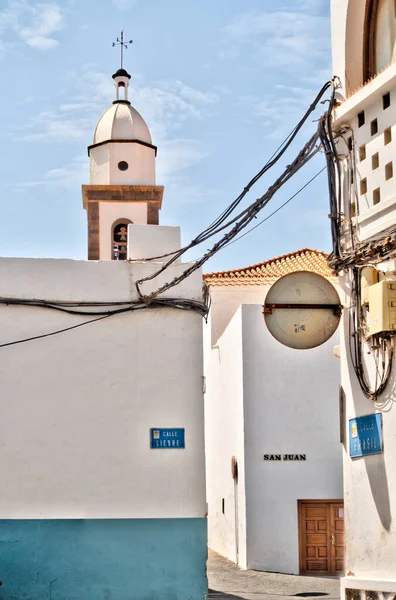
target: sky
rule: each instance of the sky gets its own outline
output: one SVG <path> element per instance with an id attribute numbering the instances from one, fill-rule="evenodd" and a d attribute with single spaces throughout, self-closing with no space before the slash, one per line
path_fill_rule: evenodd
<path id="1" fill-rule="evenodd" d="M 1 153 L 0 170 L 0 256 L 87 258 L 86 214 L 82 206 L 81 185 L 89 183 L 87 146 L 91 144 L 96 123 L 115 98 L 111 76 L 119 66 L 119 51 L 111 45 L 124 27 L 126 38 L 134 41 L 125 54 L 124 65 L 132 76 L 130 100 L 146 121 L 157 149 L 157 185 L 165 185 L 160 224 L 182 226 L 182 243 L 187 243 L 214 220 L 255 175 L 300 119 L 323 84 L 331 77 L 329 0 L 125 0 L 62 0 L 47 3 L 34 0 L 0 0 L 0 75 L 2 80 L 0 102 Z M 206 272 L 247 266 L 305 247 L 331 250 L 327 186 L 325 171 L 287 206 L 253 232 L 216 254 L 204 268 Z M 287 156 L 257 183 L 244 201 L 244 207 L 264 193 L 312 134 L 324 106 L 320 105 L 288 152 Z M 325 166 L 323 154 L 319 154 L 283 187 L 257 219 L 266 217 Z M 209 248 L 208 242 L 190 252 L 188 258 L 197 258 Z"/>

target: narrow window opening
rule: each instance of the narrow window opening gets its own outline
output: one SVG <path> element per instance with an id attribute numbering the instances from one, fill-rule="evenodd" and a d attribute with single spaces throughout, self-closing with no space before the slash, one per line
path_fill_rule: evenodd
<path id="1" fill-rule="evenodd" d="M 392 141 L 392 131 L 390 127 L 386 129 L 385 128 L 384 135 L 384 144 L 387 145 Z"/>
<path id="2" fill-rule="evenodd" d="M 378 132 L 378 121 L 379 120 L 375 119 L 371 122 L 370 126 L 371 136 L 373 136 L 377 134 Z"/>
<path id="3" fill-rule="evenodd" d="M 121 222 L 116 225 L 113 230 L 113 260 L 126 260 L 127 258 L 128 227 L 128 222 Z"/>
<path id="4" fill-rule="evenodd" d="M 122 82 L 118 84 L 118 99 L 121 100 L 125 100 L 126 95 L 124 82 L 123 84 Z"/>
<path id="5" fill-rule="evenodd" d="M 365 178 L 361 180 L 360 185 L 360 194 L 363 195 L 367 193 L 367 179 Z"/>
<path id="6" fill-rule="evenodd" d="M 363 145 L 359 147 L 359 160 L 362 161 L 366 159 L 366 145 L 363 144 Z"/>
<path id="7" fill-rule="evenodd" d="M 347 141 L 348 148 L 351 152 L 352 150 L 352 136 L 350 136 Z"/>
<path id="8" fill-rule="evenodd" d="M 378 169 L 379 165 L 379 153 L 375 153 L 372 157 L 372 170 L 374 170 Z"/>
<path id="9" fill-rule="evenodd" d="M 391 102 L 390 98 L 390 94 L 389 92 L 384 95 L 383 96 L 383 109 L 385 110 L 390 106 Z"/>
<path id="10" fill-rule="evenodd" d="M 380 203 L 380 188 L 376 188 L 373 192 L 373 205 L 376 205 Z"/>
<path id="11" fill-rule="evenodd" d="M 394 163 L 390 162 L 385 166 L 385 179 L 388 180 L 392 178 L 393 176 L 393 164 Z"/>
<path id="12" fill-rule="evenodd" d="M 363 110 L 362 112 L 358 113 L 357 118 L 358 116 L 358 126 L 359 128 L 363 126 L 365 123 L 365 114 Z"/>
<path id="13" fill-rule="evenodd" d="M 222 514 L 225 514 L 225 500 L 226 499 L 222 498 Z"/>
<path id="14" fill-rule="evenodd" d="M 350 214 L 351 218 L 355 217 L 356 215 L 356 206 L 355 202 L 351 202 L 350 210 Z"/>

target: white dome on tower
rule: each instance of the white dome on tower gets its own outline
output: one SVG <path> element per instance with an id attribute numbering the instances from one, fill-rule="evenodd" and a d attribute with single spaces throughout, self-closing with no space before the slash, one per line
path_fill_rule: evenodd
<path id="1" fill-rule="evenodd" d="M 112 105 L 101 117 L 95 129 L 93 144 L 88 147 L 88 152 L 90 159 L 90 183 L 96 185 L 155 185 L 155 164 L 157 149 L 152 143 L 150 132 L 143 118 L 131 105 L 128 99 L 128 92 L 130 76 L 126 70 L 121 68 L 113 76 L 116 93 L 116 98 Z"/>
<path id="2" fill-rule="evenodd" d="M 98 123 L 95 131 L 93 143 L 96 144 L 107 141 L 128 140 L 137 140 L 145 143 L 152 144 L 151 136 L 147 125 L 141 115 L 129 104 L 122 102 L 116 102 L 103 114 Z"/>
<path id="3" fill-rule="evenodd" d="M 113 76 L 116 92 L 116 99 L 113 104 L 102 116 L 99 121 L 95 130 L 93 144 L 99 144 L 104 142 L 122 140 L 135 140 L 151 145 L 152 141 L 150 133 L 146 123 L 138 111 L 132 107 L 128 99 L 128 91 L 130 75 L 125 69 L 119 69 Z"/>

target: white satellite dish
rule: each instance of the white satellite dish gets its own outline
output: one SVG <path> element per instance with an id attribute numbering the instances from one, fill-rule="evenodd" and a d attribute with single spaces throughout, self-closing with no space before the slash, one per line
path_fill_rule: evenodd
<path id="1" fill-rule="evenodd" d="M 306 271 L 300 271 L 283 276 L 271 287 L 266 297 L 263 311 L 266 324 L 271 334 L 281 343 L 291 348 L 298 349 L 308 349 L 316 347 L 327 341 L 337 329 L 340 319 L 342 308 L 338 294 L 333 285 L 325 278 L 315 273 Z"/>

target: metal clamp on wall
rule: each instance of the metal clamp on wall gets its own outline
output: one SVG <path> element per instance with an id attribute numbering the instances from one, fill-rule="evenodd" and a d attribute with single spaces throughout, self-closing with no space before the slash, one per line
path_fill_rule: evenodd
<path id="1" fill-rule="evenodd" d="M 264 315 L 272 314 L 273 309 L 329 309 L 333 310 L 335 315 L 340 316 L 342 312 L 343 306 L 340 304 L 302 304 L 268 303 L 264 303 L 263 311 Z"/>

